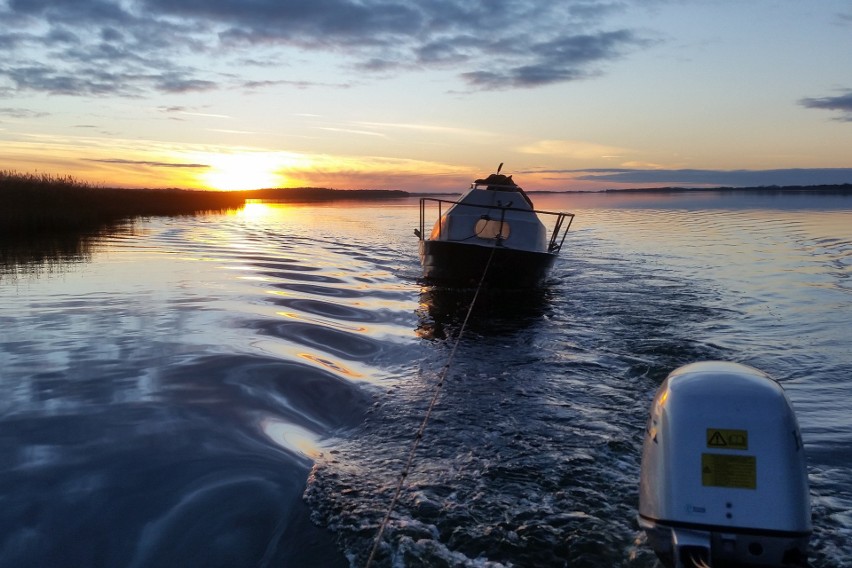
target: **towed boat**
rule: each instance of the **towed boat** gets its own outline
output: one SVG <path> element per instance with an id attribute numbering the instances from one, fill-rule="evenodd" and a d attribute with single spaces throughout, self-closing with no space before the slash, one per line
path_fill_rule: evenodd
<path id="1" fill-rule="evenodd" d="M 537 210 L 524 190 L 513 181 L 511 176 L 501 175 L 502 162 L 496 173 L 474 181 L 469 190 L 456 201 L 425 197 L 420 199 L 420 228 L 414 232 L 420 240 L 419 249 L 424 279 L 432 284 L 465 287 L 477 285 L 480 281 L 489 287 L 506 288 L 528 288 L 540 285 L 561 249 L 574 215 L 570 213 Z M 427 211 L 437 209 L 437 220 L 427 238 L 425 230 Z M 548 218 L 550 227 L 546 226 L 541 218 Z"/>

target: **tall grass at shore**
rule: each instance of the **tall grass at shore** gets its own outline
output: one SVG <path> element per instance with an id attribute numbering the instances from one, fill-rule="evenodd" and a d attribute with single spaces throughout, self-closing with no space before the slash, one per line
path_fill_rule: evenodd
<path id="1" fill-rule="evenodd" d="M 383 190 L 339 190 L 324 188 L 275 188 L 227 192 L 174 189 L 133 189 L 97 187 L 70 177 L 19 173 L 0 170 L 0 236 L 100 231 L 113 225 L 125 223 L 137 217 L 193 215 L 198 213 L 239 209 L 248 198 L 285 202 L 311 202 L 347 199 L 368 200 L 401 198 L 409 196 L 406 192 Z"/>
<path id="2" fill-rule="evenodd" d="M 28 235 L 65 232 L 98 232 L 109 226 L 125 223 L 135 217 L 146 217 L 164 215 L 190 215 L 207 211 L 220 211 L 239 208 L 244 204 L 245 196 L 237 192 L 221 192 L 166 189 L 129 189 L 96 187 L 69 177 L 17 173 L 8 171 L 0 171 L 0 235 Z"/>

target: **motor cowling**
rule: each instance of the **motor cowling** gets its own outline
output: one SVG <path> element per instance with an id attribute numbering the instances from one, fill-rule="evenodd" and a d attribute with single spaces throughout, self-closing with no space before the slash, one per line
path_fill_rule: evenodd
<path id="1" fill-rule="evenodd" d="M 651 546 L 666 566 L 806 566 L 806 550 L 812 527 L 805 455 L 799 427 L 789 400 L 780 385 L 763 372 L 741 364 L 711 361 L 691 364 L 676 369 L 666 378 L 654 397 L 643 443 L 638 520 Z"/>

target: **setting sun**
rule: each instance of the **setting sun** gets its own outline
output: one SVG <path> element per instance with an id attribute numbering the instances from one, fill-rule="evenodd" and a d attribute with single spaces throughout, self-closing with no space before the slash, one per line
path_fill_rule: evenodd
<path id="1" fill-rule="evenodd" d="M 200 181 L 208 188 L 218 190 L 242 190 L 281 187 L 286 185 L 286 178 L 280 173 L 290 159 L 275 153 L 254 153 L 223 154 L 211 155 L 205 158 L 210 165 L 210 170 L 200 176 Z"/>

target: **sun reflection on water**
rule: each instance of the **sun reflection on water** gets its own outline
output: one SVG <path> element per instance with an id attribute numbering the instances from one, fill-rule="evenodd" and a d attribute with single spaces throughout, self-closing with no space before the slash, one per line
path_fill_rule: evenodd
<path id="1" fill-rule="evenodd" d="M 279 446 L 305 456 L 311 459 L 317 459 L 323 454 L 317 442 L 318 438 L 316 434 L 308 430 L 292 424 L 269 417 L 265 417 L 260 422 L 260 429 L 268 438 Z"/>
<path id="2" fill-rule="evenodd" d="M 320 365 L 329 369 L 337 373 L 353 379 L 360 379 L 364 378 L 364 374 L 357 372 L 346 367 L 339 363 L 334 362 L 327 358 L 318 356 L 310 353 L 301 353 L 298 355 L 302 358 Z"/>
<path id="3" fill-rule="evenodd" d="M 268 204 L 258 200 L 247 200 L 243 208 L 235 212 L 235 216 L 243 219 L 247 221 L 257 221 L 262 220 L 270 216 L 274 211 Z"/>
<path id="4" fill-rule="evenodd" d="M 353 325 L 342 322 L 338 320 L 332 320 L 320 318 L 316 318 L 293 312 L 278 311 L 276 314 L 285 318 L 296 320 L 351 332 L 362 333 L 368 333 L 372 330 L 368 327 L 363 325 Z"/>

